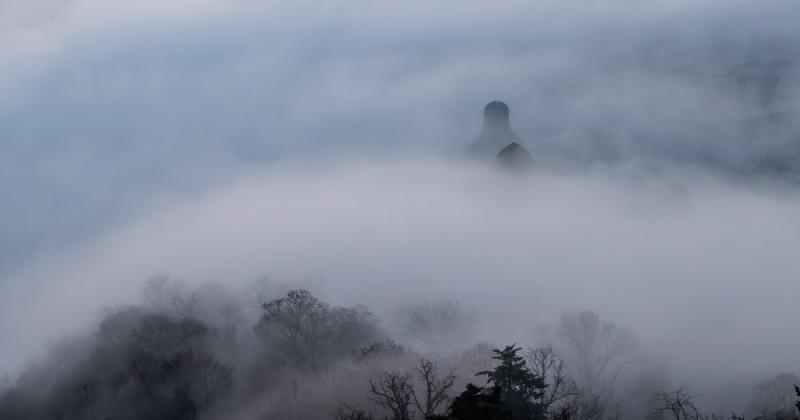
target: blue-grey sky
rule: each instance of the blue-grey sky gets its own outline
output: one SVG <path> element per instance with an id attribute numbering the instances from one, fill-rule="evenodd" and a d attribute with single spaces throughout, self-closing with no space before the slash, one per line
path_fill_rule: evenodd
<path id="1" fill-rule="evenodd" d="M 759 58 L 752 51 L 772 54 L 763 60 L 796 59 L 798 34 L 791 17 L 798 7 L 792 2 L 669 1 L 646 5 L 629 0 L 592 2 L 564 1 L 458 2 L 411 2 L 379 4 L 368 2 L 144 1 L 111 3 L 95 0 L 5 0 L 0 7 L 0 193 L 4 203 L 0 210 L 0 267 L 8 269 L 53 246 L 65 246 L 132 214 L 154 194 L 183 192 L 215 183 L 244 165 L 258 165 L 274 160 L 353 154 L 441 155 L 458 153 L 478 130 L 482 105 L 495 97 L 511 103 L 515 128 L 526 138 L 582 162 L 601 156 L 629 153 L 688 160 L 703 160 L 722 167 L 747 168 L 764 153 L 787 156 L 784 125 L 754 147 L 751 136 L 741 136 L 740 120 L 763 112 L 741 96 L 730 73 L 738 64 Z M 781 111 L 796 109 L 796 98 L 779 98 Z M 796 79 L 786 78 L 782 89 L 794 92 Z"/>

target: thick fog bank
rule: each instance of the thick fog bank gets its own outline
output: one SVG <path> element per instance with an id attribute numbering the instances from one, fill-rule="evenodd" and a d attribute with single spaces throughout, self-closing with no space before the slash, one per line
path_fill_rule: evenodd
<path id="1" fill-rule="evenodd" d="M 794 188 L 770 181 L 743 183 L 692 169 L 666 166 L 660 170 L 599 169 L 592 173 L 555 175 L 543 170 L 521 177 L 479 166 L 432 160 L 400 160 L 308 165 L 279 165 L 245 175 L 219 189 L 188 199 L 158 201 L 139 220 L 69 251 L 41 259 L 0 281 L 0 334 L 6 338 L 0 352 L 1 370 L 15 372 L 44 346 L 45 342 L 94 324 L 101 307 L 138 301 L 144 279 L 165 271 L 192 284 L 217 282 L 234 291 L 243 291 L 246 283 L 264 274 L 277 283 L 308 288 L 331 303 L 348 305 L 365 304 L 383 320 L 385 329 L 396 329 L 391 320 L 404 308 L 417 302 L 454 299 L 474 314 L 475 323 L 462 341 L 504 343 L 537 339 L 541 326 L 554 323 L 562 312 L 591 310 L 636 332 L 650 359 L 668 365 L 677 377 L 688 379 L 701 372 L 764 376 L 797 369 L 796 296 L 800 293 L 798 251 L 800 247 L 800 198 Z"/>

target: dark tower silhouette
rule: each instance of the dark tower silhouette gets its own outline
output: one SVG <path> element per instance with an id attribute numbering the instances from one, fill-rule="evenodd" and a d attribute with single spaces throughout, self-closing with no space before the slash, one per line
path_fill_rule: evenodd
<path id="1" fill-rule="evenodd" d="M 497 155 L 495 159 L 495 165 L 501 168 L 509 170 L 513 172 L 527 172 L 535 167 L 535 161 L 529 152 L 517 143 L 515 142 L 503 148 Z"/>
<path id="2" fill-rule="evenodd" d="M 488 162 L 493 160 L 496 164 L 516 170 L 527 168 L 532 168 L 535 164 L 533 157 L 522 145 L 523 141 L 513 130 L 510 123 L 510 115 L 509 108 L 503 101 L 492 101 L 485 106 L 483 127 L 478 137 L 471 145 L 468 151 L 470 157 Z"/>

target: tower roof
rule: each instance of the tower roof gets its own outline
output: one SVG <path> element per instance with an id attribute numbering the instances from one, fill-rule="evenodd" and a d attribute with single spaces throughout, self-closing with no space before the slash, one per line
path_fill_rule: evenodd
<path id="1" fill-rule="evenodd" d="M 509 117 L 510 113 L 508 105 L 501 101 L 495 100 L 487 104 L 484 109 L 484 125 L 497 126 L 501 126 L 510 125 Z"/>
<path id="2" fill-rule="evenodd" d="M 521 173 L 531 170 L 535 167 L 535 162 L 531 154 L 526 149 L 516 142 L 512 142 L 500 151 L 495 158 L 495 165 L 502 168 Z"/>

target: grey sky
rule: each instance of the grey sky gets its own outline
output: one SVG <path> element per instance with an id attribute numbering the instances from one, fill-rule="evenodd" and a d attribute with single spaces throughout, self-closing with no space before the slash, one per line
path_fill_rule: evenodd
<path id="1" fill-rule="evenodd" d="M 661 158 L 702 161 L 724 168 L 748 169 L 762 156 L 797 156 L 785 137 L 797 131 L 794 123 L 771 130 L 769 139 L 752 144 L 752 136 L 743 136 L 740 122 L 763 112 L 739 96 L 729 73 L 755 49 L 795 59 L 798 33 L 789 17 L 798 9 L 794 2 L 661 2 L 645 6 L 633 1 L 500 2 L 487 9 L 485 2 L 376 4 L 357 2 L 152 1 L 112 3 L 94 0 L 9 1 L 0 7 L 0 138 L 2 142 L 0 192 L 4 198 L 0 266 L 12 267 L 48 246 L 63 246 L 135 213 L 140 203 L 152 194 L 202 188 L 242 165 L 310 155 L 358 154 L 433 155 L 459 152 L 480 125 L 480 107 L 495 97 L 511 103 L 515 128 L 525 138 L 582 162 L 606 155 L 654 155 Z M 781 112 L 795 113 L 796 79 L 784 80 Z"/>

